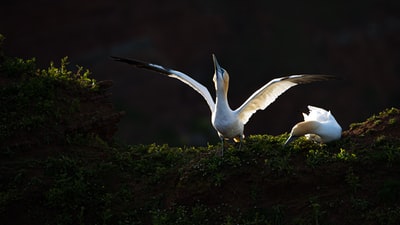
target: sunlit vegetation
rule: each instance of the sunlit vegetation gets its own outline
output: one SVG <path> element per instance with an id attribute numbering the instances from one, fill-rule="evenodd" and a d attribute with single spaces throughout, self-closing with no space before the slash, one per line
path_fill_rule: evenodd
<path id="1" fill-rule="evenodd" d="M 2 81 L 8 84 L 1 87 L 0 92 L 2 106 L 0 110 L 1 122 L 0 142 L 4 142 L 11 139 L 17 139 L 16 135 L 21 134 L 25 135 L 38 133 L 34 135 L 38 140 L 25 140 L 28 141 L 51 142 L 53 138 L 57 138 L 62 135 L 56 133 L 61 131 L 56 129 L 60 125 L 57 123 L 68 123 L 72 118 L 73 114 L 79 112 L 81 91 L 96 91 L 96 85 L 94 80 L 88 77 L 89 71 L 85 71 L 80 66 L 74 73 L 66 69 L 68 62 L 66 57 L 61 60 L 60 67 L 55 67 L 54 63 L 50 63 L 49 69 L 36 69 L 35 63 L 35 59 L 24 60 L 17 58 L 5 58 L 1 59 L 1 65 L 0 70 L 2 77 Z M 47 131 L 54 129 L 51 133 Z"/>
<path id="2" fill-rule="evenodd" d="M 0 62 L 0 99 L 1 103 L 0 112 L 0 141 L 4 148 L 10 149 L 37 145 L 78 141 L 81 138 L 85 138 L 99 136 L 107 138 L 107 130 L 101 129 L 120 117 L 119 113 L 115 112 L 107 101 L 108 95 L 105 91 L 111 86 L 110 82 L 105 81 L 97 83 L 90 75 L 89 70 L 76 66 L 73 71 L 69 70 L 70 66 L 67 57 L 62 58 L 58 66 L 51 61 L 48 68 L 44 69 L 37 68 L 35 58 L 25 60 L 20 58 L 6 56 L 1 53 Z"/>
<path id="3" fill-rule="evenodd" d="M 109 108 L 105 114 L 102 101 L 87 100 L 105 92 L 97 82 L 91 78 L 88 71 L 78 66 L 74 72 L 68 70 L 67 58 L 62 59 L 59 66 L 51 63 L 48 69 L 37 69 L 33 58 L 26 60 L 0 55 L 1 142 L 0 155 L 0 224 L 7 224 L 207 224 L 233 225 L 268 224 L 274 225 L 289 224 L 303 225 L 308 224 L 400 224 L 400 142 L 399 109 L 388 109 L 362 122 L 351 126 L 341 140 L 326 144 L 319 144 L 300 138 L 286 147 L 282 146 L 289 134 L 276 135 L 249 135 L 240 148 L 232 143 L 226 144 L 223 158 L 220 143 L 202 147 L 170 146 L 166 144 L 132 145 L 121 144 L 103 133 L 119 121 L 104 123 L 110 115 L 118 115 Z M 76 126 L 74 119 L 85 126 Z M 90 116 L 82 116 L 88 112 Z"/>

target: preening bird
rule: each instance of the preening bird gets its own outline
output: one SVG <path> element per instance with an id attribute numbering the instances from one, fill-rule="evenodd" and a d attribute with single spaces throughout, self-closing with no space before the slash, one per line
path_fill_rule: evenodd
<path id="1" fill-rule="evenodd" d="M 136 67 L 155 71 L 181 81 L 188 85 L 204 97 L 211 111 L 211 121 L 221 140 L 223 145 L 225 139 L 232 139 L 236 142 L 240 142 L 244 137 L 243 131 L 245 125 L 253 114 L 258 110 L 263 110 L 269 105 L 276 100 L 276 98 L 290 88 L 299 84 L 335 79 L 334 76 L 326 75 L 292 75 L 273 79 L 252 94 L 241 106 L 234 110 L 230 108 L 227 97 L 229 85 L 229 76 L 227 71 L 220 66 L 214 54 L 213 53 L 214 71 L 213 81 L 215 86 L 216 94 L 215 103 L 207 88 L 184 73 L 158 65 L 133 59 L 112 56 L 113 60 L 126 63 Z"/>
<path id="2" fill-rule="evenodd" d="M 305 135 L 307 139 L 322 143 L 326 143 L 332 141 L 340 139 L 342 130 L 341 126 L 337 122 L 331 112 L 324 109 L 313 106 L 308 106 L 309 111 L 308 115 L 303 112 L 304 121 L 296 124 L 292 129 L 289 137 L 284 145 L 286 145 L 293 141 L 297 138 L 301 136 Z"/>

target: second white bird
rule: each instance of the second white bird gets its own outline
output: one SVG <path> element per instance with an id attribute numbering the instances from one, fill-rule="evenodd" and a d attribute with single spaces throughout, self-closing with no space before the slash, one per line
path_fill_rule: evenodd
<path id="1" fill-rule="evenodd" d="M 325 143 L 340 139 L 342 130 L 341 126 L 337 122 L 331 112 L 321 108 L 313 106 L 308 106 L 309 111 L 310 111 L 308 115 L 303 112 L 304 121 L 298 123 L 293 127 L 291 131 L 290 136 L 285 143 L 285 146 L 299 137 L 305 135 L 307 139 L 321 143 Z"/>

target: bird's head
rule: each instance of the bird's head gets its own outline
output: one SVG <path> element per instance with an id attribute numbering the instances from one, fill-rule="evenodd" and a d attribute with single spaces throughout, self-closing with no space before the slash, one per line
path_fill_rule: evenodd
<path id="1" fill-rule="evenodd" d="M 229 83 L 229 75 L 226 70 L 222 68 L 219 64 L 215 55 L 213 53 L 214 71 L 214 75 L 213 80 L 215 85 L 215 89 L 218 90 L 223 90 L 226 92 L 228 91 Z"/>

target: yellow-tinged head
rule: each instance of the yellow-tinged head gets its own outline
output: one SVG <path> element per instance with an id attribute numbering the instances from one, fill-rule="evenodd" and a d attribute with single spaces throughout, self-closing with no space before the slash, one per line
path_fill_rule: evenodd
<path id="1" fill-rule="evenodd" d="M 221 67 L 218 62 L 215 55 L 213 53 L 214 71 L 214 75 L 213 80 L 215 85 L 215 89 L 218 91 L 219 90 L 223 91 L 226 93 L 228 92 L 229 84 L 229 75 L 226 70 Z"/>

